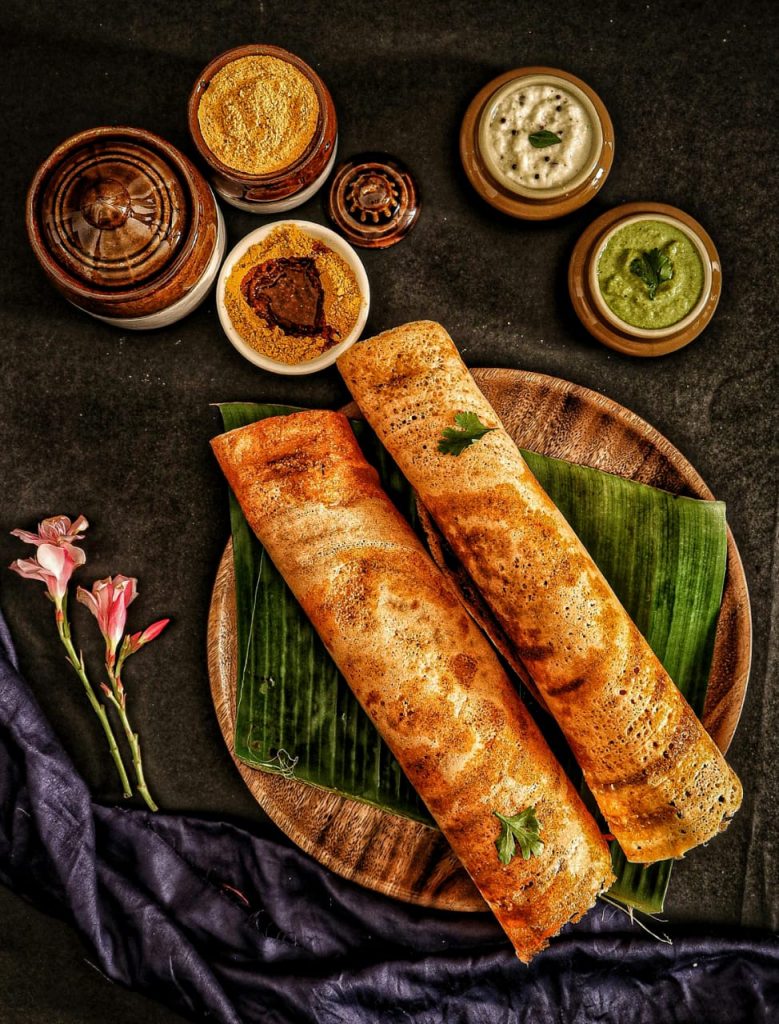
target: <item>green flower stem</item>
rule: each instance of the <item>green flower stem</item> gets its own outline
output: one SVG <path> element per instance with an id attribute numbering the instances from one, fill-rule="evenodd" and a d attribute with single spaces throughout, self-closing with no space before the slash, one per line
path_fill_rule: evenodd
<path id="1" fill-rule="evenodd" d="M 72 642 L 69 623 L 64 600 L 55 615 L 59 637 L 66 650 L 69 662 L 83 684 L 87 697 L 100 722 L 106 737 L 111 755 L 113 759 L 122 785 L 124 798 L 132 796 L 132 791 L 128 776 L 116 740 L 115 736 L 104 707 L 98 699 L 86 674 L 83 657 L 77 653 Z"/>
<path id="2" fill-rule="evenodd" d="M 115 708 L 118 714 L 131 750 L 132 759 L 137 789 L 151 811 L 157 811 L 158 807 L 149 790 L 144 776 L 140 745 L 139 736 L 132 728 L 126 710 L 126 695 L 120 677 L 121 667 L 124 659 L 120 657 L 115 669 L 107 660 L 106 667 L 111 685 L 110 691 L 107 686 L 103 688 L 107 698 Z"/>

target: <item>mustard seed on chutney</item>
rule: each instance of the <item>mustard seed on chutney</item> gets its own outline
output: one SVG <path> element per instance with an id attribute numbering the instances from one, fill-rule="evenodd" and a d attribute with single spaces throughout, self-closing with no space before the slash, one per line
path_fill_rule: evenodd
<path id="1" fill-rule="evenodd" d="M 305 362 L 315 358 L 337 344 L 351 332 L 358 320 L 363 297 L 354 274 L 344 259 L 321 241 L 313 238 L 293 224 L 281 224 L 260 242 L 250 247 L 234 266 L 225 284 L 224 304 L 232 325 L 248 345 L 267 357 L 286 364 Z"/>

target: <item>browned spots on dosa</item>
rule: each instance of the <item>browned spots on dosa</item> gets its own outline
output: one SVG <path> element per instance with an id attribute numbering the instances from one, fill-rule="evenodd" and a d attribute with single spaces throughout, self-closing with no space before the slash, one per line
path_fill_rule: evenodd
<path id="1" fill-rule="evenodd" d="M 315 468 L 316 462 L 307 451 L 296 449 L 268 459 L 266 466 L 269 475 L 285 476 L 307 472 Z"/>
<path id="2" fill-rule="evenodd" d="M 338 574 L 327 595 L 320 593 L 316 602 L 341 626 L 364 624 L 366 628 L 370 628 L 372 614 L 381 601 L 387 609 L 405 608 L 408 602 L 415 602 L 420 623 L 426 623 L 430 618 L 430 607 L 451 609 L 465 619 L 468 619 L 450 585 L 442 585 L 442 580 L 422 551 L 410 546 L 405 549 L 396 546 L 389 550 L 366 548 L 343 552 Z M 315 614 L 315 605 L 308 614 Z"/>
<path id="3" fill-rule="evenodd" d="M 475 659 L 461 652 L 452 657 L 452 665 L 455 676 L 462 684 L 467 685 L 473 678 L 477 669 L 477 663 Z"/>
<path id="4" fill-rule="evenodd" d="M 643 813 L 639 810 L 637 815 L 639 827 L 650 834 L 655 827 L 667 825 L 670 823 L 678 821 L 676 808 L 669 803 L 659 806 L 655 806 L 653 810 L 647 813 Z"/>
<path id="5" fill-rule="evenodd" d="M 546 696 L 559 696 L 572 693 L 582 687 L 587 681 L 586 677 L 580 676 L 568 682 L 555 687 L 546 687 Z"/>
<path id="6" fill-rule="evenodd" d="M 679 763 L 686 752 L 698 739 L 697 723 L 689 707 L 684 706 L 669 738 L 664 742 L 660 739 L 654 741 L 661 744 L 662 748 L 657 747 L 659 754 L 639 767 L 635 771 L 606 780 L 600 779 L 598 785 L 609 786 L 613 789 L 639 785 L 657 775 L 663 775 L 673 770 L 673 766 Z"/>
<path id="7" fill-rule="evenodd" d="M 382 703 L 382 698 L 381 694 L 378 690 L 372 689 L 363 694 L 363 704 L 366 710 L 370 712 L 374 708 Z"/>
<path id="8" fill-rule="evenodd" d="M 456 534 L 448 530 L 449 539 L 461 562 L 503 614 L 513 611 L 512 620 L 522 621 L 528 604 L 533 604 L 533 616 L 545 614 L 547 610 L 557 610 L 556 595 L 564 588 L 574 587 L 590 561 L 584 552 L 560 544 L 559 514 L 550 502 L 548 510 L 531 511 L 525 505 L 521 494 L 515 486 L 501 483 L 484 492 L 447 494 L 436 499 L 430 511 L 440 524 L 456 523 Z M 488 576 L 482 570 L 487 564 L 492 570 Z M 524 590 L 518 596 L 517 588 Z"/>
<path id="9" fill-rule="evenodd" d="M 370 496 L 378 498 L 382 495 L 377 473 L 372 467 L 355 467 L 355 471 L 346 476 L 341 466 L 334 465 L 329 458 L 316 458 L 305 452 L 293 451 L 277 457 L 274 464 L 268 463 L 261 472 L 263 481 L 276 482 L 283 478 L 285 487 L 300 501 L 321 500 L 324 505 L 334 507 L 348 507 L 358 500 L 364 500 Z"/>

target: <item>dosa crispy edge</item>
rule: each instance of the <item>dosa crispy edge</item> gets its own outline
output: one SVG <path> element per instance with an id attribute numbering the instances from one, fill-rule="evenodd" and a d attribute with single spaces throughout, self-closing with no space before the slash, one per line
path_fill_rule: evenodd
<path id="1" fill-rule="evenodd" d="M 354 346 L 338 360 L 339 369 L 366 418 L 414 488 L 497 617 L 568 740 L 606 820 L 629 860 L 644 863 L 679 856 L 723 830 L 741 803 L 741 785 L 560 512 L 536 481 L 516 446 L 470 375 L 448 333 L 435 322 L 419 322 L 402 326 Z M 496 428 L 456 456 L 439 453 L 438 441 L 460 411 L 476 413 L 484 425 Z"/>
<path id="2" fill-rule="evenodd" d="M 524 961 L 529 961 L 567 921 L 579 919 L 613 878 L 608 847 L 504 672 L 487 640 L 464 610 L 453 587 L 432 562 L 413 531 L 381 488 L 376 471 L 367 464 L 344 415 L 328 412 L 307 412 L 266 419 L 220 436 L 212 442 L 216 456 L 250 524 L 312 622 L 357 697 L 388 744 Z M 544 850 L 526 860 L 518 851 L 507 866 L 500 862 L 495 844 L 501 826 L 493 811 L 511 815 L 535 805 Z"/>

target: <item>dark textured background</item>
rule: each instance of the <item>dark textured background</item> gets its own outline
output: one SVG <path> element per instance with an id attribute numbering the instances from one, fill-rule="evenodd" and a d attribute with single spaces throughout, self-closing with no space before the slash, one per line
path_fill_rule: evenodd
<path id="1" fill-rule="evenodd" d="M 551 373 L 604 392 L 650 421 L 690 458 L 727 509 L 749 578 L 755 629 L 752 679 L 730 758 L 745 782 L 745 805 L 726 835 L 675 867 L 667 909 L 669 918 L 777 927 L 777 743 L 776 498 L 775 216 L 777 18 L 774 3 L 412 3 L 181 2 L 116 5 L 14 1 L 3 4 L 2 119 L 4 134 L 2 321 L 3 363 L 0 532 L 0 565 L 26 552 L 6 532 L 57 512 L 89 517 L 85 580 L 120 571 L 140 578 L 141 596 L 130 612 L 135 629 L 170 613 L 175 625 L 128 670 L 135 716 L 144 738 L 148 772 L 163 808 L 225 816 L 251 827 L 261 816 L 227 755 L 210 702 L 204 656 L 208 594 L 228 530 L 224 488 L 206 443 L 216 428 L 209 402 L 252 398 L 337 407 L 347 395 L 335 370 L 305 380 L 268 376 L 240 358 L 221 334 L 212 300 L 178 325 L 150 334 L 121 333 L 79 313 L 52 291 L 32 258 L 23 229 L 23 196 L 36 166 L 67 134 L 112 122 L 148 127 L 194 155 L 186 130 L 186 100 L 198 72 L 214 55 L 233 45 L 263 40 L 289 48 L 313 64 L 331 87 L 340 119 L 340 154 L 382 147 L 409 162 L 421 184 L 424 212 L 416 231 L 394 250 L 364 254 L 373 299 L 367 334 L 416 318 L 438 319 L 450 330 L 469 364 L 519 367 Z M 605 208 L 639 198 L 678 204 L 702 222 L 720 247 L 725 283 L 720 308 L 706 333 L 690 347 L 662 360 L 638 361 L 612 353 L 589 338 L 571 312 L 565 285 L 566 260 L 580 231 Z M 457 133 L 468 100 L 487 80 L 511 66 L 560 65 L 585 78 L 604 99 L 615 123 L 616 164 L 597 200 L 566 220 L 536 226 L 510 221 L 481 203 L 458 166 Z M 0 889 L 0 1019 L 11 1024 L 174 1021 L 177 1015 L 108 984 L 85 963 L 86 952 L 69 929 Z M 0 596 L 34 690 L 97 796 L 109 802 L 118 796 L 100 736 L 58 649 L 41 588 L 0 569 Z M 261 221 L 227 207 L 228 246 Z M 324 221 L 320 197 L 315 197 L 295 215 Z M 78 607 L 75 627 L 92 631 Z"/>

